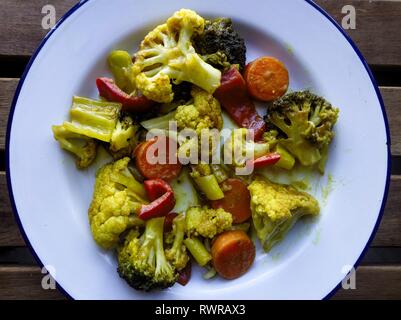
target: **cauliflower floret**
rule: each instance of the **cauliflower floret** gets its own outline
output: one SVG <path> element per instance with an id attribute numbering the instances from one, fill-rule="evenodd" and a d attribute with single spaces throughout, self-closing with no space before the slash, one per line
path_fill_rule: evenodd
<path id="1" fill-rule="evenodd" d="M 208 92 L 212 93 L 219 87 L 221 78 L 221 72 L 205 62 L 202 59 L 196 52 L 191 42 L 193 36 L 201 34 L 204 29 L 204 19 L 191 10 L 185 9 L 181 9 L 168 19 L 166 23 L 158 26 L 147 35 L 142 42 L 139 50 L 135 56 L 135 62 L 132 69 L 138 89 L 148 98 L 157 102 L 164 103 L 168 103 L 173 100 L 174 96 L 170 79 L 177 85 L 183 81 L 190 82 L 202 88 Z"/>
<path id="2" fill-rule="evenodd" d="M 251 202 L 252 216 L 257 235 L 263 247 L 266 252 L 270 251 L 275 244 L 282 240 L 298 219 L 305 215 L 318 215 L 320 210 L 317 200 L 307 193 L 299 191 L 293 187 L 288 185 L 281 185 L 273 183 L 261 177 L 257 177 L 248 187 L 251 195 Z"/>
<path id="3" fill-rule="evenodd" d="M 145 201 L 141 198 L 146 195 L 143 187 L 140 183 L 136 181 L 127 168 L 130 158 L 127 157 L 113 163 L 106 165 L 99 170 L 96 176 L 93 198 L 88 212 L 91 229 L 94 239 L 103 249 L 110 249 L 116 246 L 118 242 L 120 234 L 128 228 L 142 224 L 141 220 L 135 216 Z"/>
<path id="4" fill-rule="evenodd" d="M 217 209 L 211 209 L 205 206 L 203 207 L 193 207 L 187 210 L 186 215 L 186 229 L 189 236 L 202 236 L 206 238 L 212 238 L 218 234 L 223 232 L 231 228 L 232 224 L 232 215 L 221 208 Z"/>
<path id="5" fill-rule="evenodd" d="M 175 119 L 177 122 L 177 126 L 180 130 L 188 128 L 196 130 L 196 131 L 199 136 L 203 129 L 210 129 L 214 128 L 221 130 L 223 126 L 223 121 L 221 107 L 217 99 L 214 98 L 213 95 L 195 86 L 191 89 L 191 95 L 194 101 L 193 104 L 179 106 L 175 115 Z"/>
<path id="6" fill-rule="evenodd" d="M 180 143 L 180 147 L 177 153 L 181 156 L 188 157 L 190 150 L 200 151 L 195 154 L 209 155 L 210 158 L 217 149 L 220 139 L 220 135 L 219 130 L 221 130 L 223 126 L 223 121 L 221 109 L 219 102 L 212 95 L 201 89 L 195 86 L 191 89 L 191 95 L 193 99 L 193 103 L 184 105 L 178 107 L 175 114 L 175 119 L 179 130 L 192 129 L 196 131 L 196 137 L 188 139 Z M 202 139 L 209 139 L 209 145 L 203 144 Z M 203 147 L 208 149 L 199 149 Z"/>

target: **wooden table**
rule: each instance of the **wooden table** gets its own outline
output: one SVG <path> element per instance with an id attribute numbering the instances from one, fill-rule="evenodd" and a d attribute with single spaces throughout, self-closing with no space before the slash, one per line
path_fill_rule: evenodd
<path id="1" fill-rule="evenodd" d="M 401 299 L 401 115 L 401 1 L 335 0 L 320 0 L 315 1 L 324 8 L 340 23 L 343 17 L 342 8 L 346 5 L 353 5 L 356 10 L 356 30 L 346 30 L 359 47 L 374 72 L 383 95 L 391 129 L 393 164 L 389 198 L 380 227 L 368 251 L 356 273 L 356 290 L 339 290 L 333 298 L 356 299 Z M 0 0 L 0 299 L 66 299 L 59 290 L 43 290 L 41 286 L 42 275 L 38 266 L 25 244 L 13 216 L 8 196 L 5 174 L 5 137 L 7 120 L 12 98 L 20 77 L 31 55 L 47 32 L 41 26 L 43 16 L 42 9 L 45 4 L 54 4 L 58 18 L 77 2 L 76 0 Z"/>

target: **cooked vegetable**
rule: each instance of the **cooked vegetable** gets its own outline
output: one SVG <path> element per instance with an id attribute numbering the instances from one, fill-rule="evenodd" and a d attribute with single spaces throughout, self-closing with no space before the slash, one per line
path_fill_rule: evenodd
<path id="1" fill-rule="evenodd" d="M 229 178 L 225 168 L 224 168 L 222 164 L 211 164 L 210 167 L 219 184 L 225 181 Z"/>
<path id="2" fill-rule="evenodd" d="M 144 142 L 139 145 L 134 152 L 135 156 L 135 160 L 136 166 L 142 175 L 148 179 L 155 179 L 159 178 L 168 181 L 170 181 L 179 175 L 181 171 L 182 167 L 177 158 L 173 159 L 168 151 L 170 147 L 170 144 L 177 143 L 169 138 L 157 137 L 150 140 Z M 158 163 L 150 163 L 149 160 L 154 160 L 155 154 L 159 152 L 155 145 L 153 154 L 151 150 L 148 149 L 158 142 L 158 139 L 166 139 L 165 146 L 165 154 L 166 158 L 163 162 L 159 161 Z M 159 143 L 163 143 L 164 145 L 164 140 Z"/>
<path id="3" fill-rule="evenodd" d="M 210 93 L 214 92 L 220 84 L 221 76 L 221 72 L 202 60 L 193 47 L 191 41 L 193 37 L 203 32 L 204 28 L 204 19 L 191 10 L 185 9 L 181 9 L 168 19 L 166 23 L 158 26 L 147 35 L 142 42 L 139 50 L 135 55 L 135 62 L 132 69 L 136 77 L 135 79 L 138 89 L 148 98 L 157 102 L 164 103 L 173 101 L 174 96 L 171 83 L 172 80 L 176 84 L 186 81 L 190 82 Z"/>
<path id="4" fill-rule="evenodd" d="M 212 208 L 215 209 L 221 208 L 228 212 L 232 215 L 233 220 L 233 224 L 238 224 L 242 223 L 246 221 L 251 217 L 250 200 L 250 194 L 246 184 L 242 180 L 238 179 L 227 179 L 222 185 L 224 192 L 224 198 L 220 200 L 210 202 Z"/>
<path id="5" fill-rule="evenodd" d="M 144 186 L 149 200 L 153 202 L 147 204 L 143 204 L 138 214 L 139 218 L 143 220 L 147 220 L 158 217 L 164 217 L 174 208 L 175 204 L 175 200 L 174 193 L 171 187 L 168 183 L 161 179 L 156 179 L 154 180 L 148 180 L 144 182 Z"/>
<path id="6" fill-rule="evenodd" d="M 121 278 L 125 279 L 129 285 L 138 290 L 149 291 L 155 289 L 163 289 L 174 285 L 178 278 L 178 272 L 170 262 L 166 258 L 163 241 L 163 230 L 164 218 L 157 218 L 147 221 L 145 229 L 142 235 L 135 229 L 131 230 L 125 240 L 123 245 L 118 248 L 118 272 Z"/>
<path id="7" fill-rule="evenodd" d="M 277 164 L 281 157 L 279 153 L 275 152 L 264 156 L 254 159 L 252 163 L 254 168 L 256 169 L 263 168 L 267 166 L 271 166 L 272 165 Z"/>
<path id="8" fill-rule="evenodd" d="M 80 169 L 84 169 L 88 167 L 92 164 L 96 157 L 97 153 L 97 144 L 95 140 L 79 134 L 74 133 L 65 128 L 63 124 L 58 126 L 52 126 L 52 129 L 54 137 L 59 143 L 62 148 L 70 152 L 76 156 L 76 166 Z"/>
<path id="9" fill-rule="evenodd" d="M 184 269 L 189 261 L 189 257 L 187 253 L 186 248 L 184 244 L 185 228 L 186 224 L 185 223 L 185 217 L 182 215 L 178 215 L 173 221 L 173 228 L 170 236 L 172 239 L 171 247 L 166 249 L 166 257 L 169 262 L 173 265 L 176 270 L 180 271 Z"/>
<path id="10" fill-rule="evenodd" d="M 118 121 L 115 129 L 112 134 L 110 142 L 110 151 L 114 159 L 120 159 L 127 156 L 131 156 L 133 151 L 138 144 L 137 133 L 139 126 L 134 124 L 133 119 L 129 116 L 125 116 L 120 120 Z"/>
<path id="11" fill-rule="evenodd" d="M 287 170 L 291 170 L 294 167 L 295 163 L 295 158 L 283 147 L 279 144 L 278 144 L 275 150 L 279 155 L 280 153 L 280 159 L 276 164 L 276 166 Z"/>
<path id="12" fill-rule="evenodd" d="M 339 110 L 333 106 L 323 98 L 316 95 L 308 91 L 301 91 L 288 94 L 273 103 L 268 109 L 267 122 L 279 129 L 280 133 L 278 140 L 286 149 L 297 158 L 302 165 L 309 166 L 317 164 L 322 158 L 322 150 L 330 144 L 334 136 L 333 128 L 338 118 Z"/>
<path id="13" fill-rule="evenodd" d="M 173 111 L 169 113 L 168 114 L 147 120 L 141 122 L 140 124 L 148 131 L 156 129 L 164 130 L 168 130 L 169 128 L 169 124 L 171 121 L 175 121 L 175 117 L 176 113 L 177 112 Z"/>
<path id="14" fill-rule="evenodd" d="M 190 174 L 199 190 L 205 195 L 207 199 L 212 200 L 216 200 L 223 199 L 224 195 L 214 174 L 212 174 L 212 169 L 208 164 L 200 163 L 200 164 L 191 166 L 192 170 Z"/>
<path id="15" fill-rule="evenodd" d="M 259 158 L 268 154 L 270 149 L 270 144 L 267 142 L 255 142 L 250 139 L 251 135 L 249 135 L 249 129 L 241 128 L 233 130 L 233 131 L 229 139 L 225 142 L 224 147 L 225 156 L 231 155 L 232 159 L 232 165 L 236 167 L 243 167 L 248 161 L 252 161 L 257 158 Z"/>
<path id="16" fill-rule="evenodd" d="M 102 77 L 96 80 L 97 87 L 99 92 L 99 95 L 105 99 L 112 102 L 121 103 L 122 107 L 122 111 L 127 112 L 144 112 L 149 111 L 154 104 L 154 102 L 148 99 L 142 95 L 137 95 L 136 92 L 128 94 L 119 88 L 112 79 Z"/>
<path id="17" fill-rule="evenodd" d="M 208 200 L 217 200 L 221 199 L 225 196 L 224 195 L 221 189 L 215 176 L 213 174 L 211 175 L 194 178 L 194 180 L 196 183 L 201 192 L 204 193 Z"/>
<path id="18" fill-rule="evenodd" d="M 217 51 L 217 52 L 210 54 L 203 55 L 202 58 L 205 62 L 222 71 L 226 71 L 231 67 L 231 63 L 229 62 L 228 61 L 227 55 L 222 51 Z"/>
<path id="19" fill-rule="evenodd" d="M 237 278 L 244 274 L 251 266 L 255 258 L 256 252 L 254 244 L 244 231 L 240 230 L 236 230 L 232 231 L 227 231 L 217 236 L 212 245 L 211 254 L 212 252 L 212 264 L 219 275 L 226 279 L 232 280 Z"/>
<path id="20" fill-rule="evenodd" d="M 191 89 L 191 95 L 193 99 L 193 104 L 190 104 L 179 106 L 175 114 L 175 118 L 179 130 L 188 129 L 192 129 L 196 130 L 197 134 L 201 134 L 202 129 L 210 129 L 215 128 L 221 130 L 223 127 L 223 121 L 220 103 L 213 96 L 213 95 L 195 86 Z"/>
<path id="21" fill-rule="evenodd" d="M 173 221 L 178 215 L 178 214 L 174 212 L 170 212 L 165 216 L 164 225 L 164 233 L 168 233 L 172 231 L 173 225 Z"/>
<path id="22" fill-rule="evenodd" d="M 132 72 L 132 68 L 133 64 L 131 55 L 126 51 L 118 50 L 114 50 L 109 54 L 108 58 L 108 62 L 109 68 L 113 75 L 116 84 L 120 89 L 129 94 L 133 93 L 136 89 L 135 80 Z"/>
<path id="23" fill-rule="evenodd" d="M 272 57 L 260 57 L 247 65 L 245 71 L 244 77 L 246 82 L 249 94 L 254 98 L 258 100 L 267 102 L 275 100 L 283 95 L 287 92 L 289 85 L 289 75 L 288 71 L 283 63 L 277 59 Z"/>
<path id="24" fill-rule="evenodd" d="M 221 85 L 213 95 L 218 99 L 222 106 L 227 112 L 237 125 L 244 128 L 253 129 L 255 140 L 259 140 L 262 136 L 265 130 L 265 124 L 261 116 L 259 116 L 254 105 L 247 92 L 246 84 L 242 76 L 235 67 L 231 67 L 228 71 L 224 72 L 221 81 Z"/>
<path id="25" fill-rule="evenodd" d="M 249 222 L 244 222 L 246 223 L 237 224 L 233 225 L 230 230 L 241 230 L 245 232 L 246 233 L 248 233 L 250 229 L 251 225 L 251 223 Z"/>
<path id="26" fill-rule="evenodd" d="M 206 20 L 204 32 L 195 38 L 195 45 L 197 52 L 203 55 L 214 54 L 218 52 L 224 53 L 227 58 L 227 61 L 231 64 L 238 64 L 241 70 L 245 67 L 246 59 L 246 48 L 244 39 L 240 37 L 238 33 L 234 30 L 231 19 L 227 18 L 219 18 L 210 21 Z"/>
<path id="27" fill-rule="evenodd" d="M 231 214 L 220 208 L 218 209 L 212 209 L 205 207 L 193 207 L 187 210 L 186 215 L 186 227 L 187 233 L 190 237 L 192 235 L 197 236 L 199 235 L 206 238 L 212 238 L 216 235 L 226 230 L 230 229 L 233 220 Z"/>
<path id="28" fill-rule="evenodd" d="M 192 264 L 189 260 L 185 268 L 179 272 L 179 276 L 177 281 L 180 285 L 185 286 L 187 285 L 191 278 L 192 270 Z"/>
<path id="29" fill-rule="evenodd" d="M 173 189 L 176 200 L 176 204 L 173 210 L 174 212 L 182 213 L 186 211 L 191 207 L 200 205 L 200 201 L 199 196 L 196 190 L 193 185 L 192 180 L 189 175 L 188 168 L 184 167 L 179 176 L 170 183 Z"/>
<path id="30" fill-rule="evenodd" d="M 117 103 L 98 101 L 75 96 L 73 99 L 73 103 L 70 112 L 71 121 L 63 123 L 64 128 L 69 131 L 74 133 L 83 135 L 87 137 L 92 138 L 106 142 L 110 142 L 114 130 L 118 120 L 121 107 L 121 104 Z"/>
<path id="31" fill-rule="evenodd" d="M 263 247 L 266 252 L 270 251 L 273 246 L 282 240 L 287 233 L 302 216 L 309 215 L 317 215 L 320 211 L 318 202 L 310 195 L 304 192 L 301 192 L 291 186 L 275 184 L 263 178 L 259 177 L 250 184 L 248 188 L 251 194 L 251 206 L 253 223 L 258 237 Z"/>
<path id="32" fill-rule="evenodd" d="M 127 229 L 144 223 L 136 216 L 142 206 L 147 201 L 143 199 L 147 196 L 143 185 L 136 181 L 128 169 L 128 164 L 130 159 L 127 157 L 113 163 L 105 165 L 97 172 L 92 202 L 88 212 L 91 229 L 94 239 L 103 249 L 110 249 L 116 246 L 120 235 Z"/>
<path id="33" fill-rule="evenodd" d="M 191 254 L 199 265 L 203 267 L 204 266 L 209 262 L 212 258 L 210 254 L 207 250 L 203 244 L 198 238 L 194 237 L 190 238 L 187 238 L 183 241 L 186 247 Z"/>

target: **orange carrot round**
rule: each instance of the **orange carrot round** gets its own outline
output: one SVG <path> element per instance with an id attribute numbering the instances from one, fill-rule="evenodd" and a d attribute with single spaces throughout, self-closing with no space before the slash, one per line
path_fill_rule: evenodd
<path id="1" fill-rule="evenodd" d="M 215 269 L 220 276 L 226 279 L 234 279 L 239 277 L 245 273 L 250 268 L 254 261 L 255 257 L 255 247 L 252 241 L 244 231 L 240 230 L 236 230 L 232 231 L 227 231 L 217 236 L 213 241 L 211 250 L 212 256 L 212 262 Z"/>
<path id="2" fill-rule="evenodd" d="M 258 100 L 267 102 L 275 100 L 282 96 L 287 92 L 289 85 L 289 74 L 287 69 L 283 63 L 274 57 L 261 57 L 248 64 L 245 70 L 245 81 L 246 81 L 249 94 L 254 98 Z"/>

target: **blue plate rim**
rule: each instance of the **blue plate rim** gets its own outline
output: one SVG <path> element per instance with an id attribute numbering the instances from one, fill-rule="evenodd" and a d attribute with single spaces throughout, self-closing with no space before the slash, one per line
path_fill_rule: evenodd
<path id="1" fill-rule="evenodd" d="M 9 156 L 10 138 L 13 116 L 22 86 L 29 71 L 37 56 L 43 47 L 57 29 L 76 11 L 91 0 L 81 0 L 66 13 L 61 18 L 41 42 L 29 61 L 25 69 L 17 87 L 12 102 L 7 124 L 6 139 L 6 177 L 9 196 L 15 219 L 21 232 L 22 236 L 30 251 L 41 268 L 45 266 L 44 265 L 32 246 L 20 220 L 13 193 L 11 178 Z M 353 267 L 356 269 L 365 255 L 376 233 L 381 221 L 388 196 L 391 174 L 391 140 L 388 119 L 381 93 L 372 72 L 369 67 L 367 62 L 354 42 L 338 23 L 322 8 L 317 4 L 311 0 L 304 0 L 319 12 L 325 16 L 341 33 L 351 46 L 359 58 L 366 70 L 369 76 L 381 106 L 383 117 L 385 123 L 387 139 L 387 173 L 385 189 L 379 214 L 371 235 L 359 257 Z M 322 300 L 328 300 L 341 288 L 341 282 L 331 290 Z M 57 283 L 57 288 L 68 298 L 72 300 L 74 299 L 62 286 Z"/>

